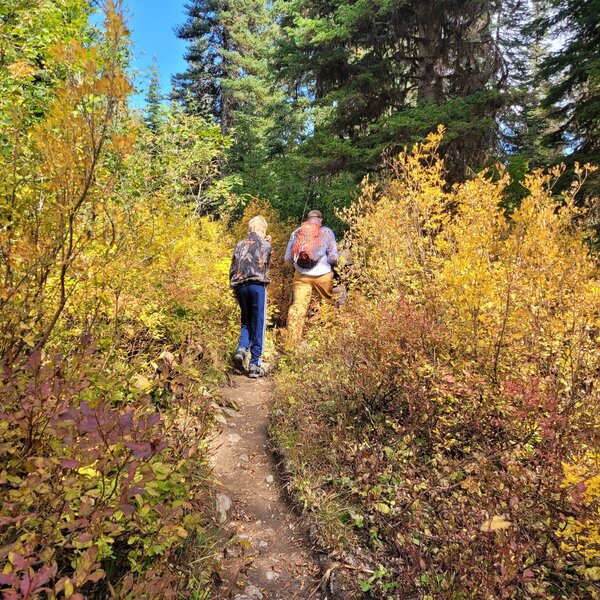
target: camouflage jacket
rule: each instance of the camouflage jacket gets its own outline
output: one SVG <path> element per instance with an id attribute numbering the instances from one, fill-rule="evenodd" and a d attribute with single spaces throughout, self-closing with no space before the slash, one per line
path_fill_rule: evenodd
<path id="1" fill-rule="evenodd" d="M 230 283 L 231 287 L 235 288 L 246 283 L 260 283 L 267 284 L 271 282 L 267 275 L 267 271 L 271 257 L 272 247 L 270 243 L 262 239 L 258 234 L 251 232 L 246 238 L 237 243 L 233 255 L 230 268 Z"/>

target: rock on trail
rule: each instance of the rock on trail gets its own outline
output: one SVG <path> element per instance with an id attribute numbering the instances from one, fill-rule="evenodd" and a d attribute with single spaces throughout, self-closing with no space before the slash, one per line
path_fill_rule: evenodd
<path id="1" fill-rule="evenodd" d="M 320 569 L 309 547 L 306 531 L 282 496 L 282 488 L 267 441 L 268 414 L 272 398 L 272 384 L 268 379 L 254 380 L 241 376 L 234 376 L 230 387 L 224 388 L 223 395 L 239 405 L 239 412 L 229 409 L 225 411 L 227 423 L 213 442 L 213 473 L 220 485 L 216 499 L 216 508 L 229 542 L 225 550 L 221 575 L 223 581 L 216 593 L 215 600 L 231 599 L 236 600 L 325 600 L 316 589 L 319 584 Z"/>

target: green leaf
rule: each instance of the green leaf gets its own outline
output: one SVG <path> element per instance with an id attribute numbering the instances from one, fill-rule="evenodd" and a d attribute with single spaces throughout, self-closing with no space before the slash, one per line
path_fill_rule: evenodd
<path id="1" fill-rule="evenodd" d="M 378 502 L 380 503 L 375 503 L 373 507 L 377 511 L 383 514 L 388 514 L 392 511 L 391 510 L 390 506 L 382 502 Z"/>

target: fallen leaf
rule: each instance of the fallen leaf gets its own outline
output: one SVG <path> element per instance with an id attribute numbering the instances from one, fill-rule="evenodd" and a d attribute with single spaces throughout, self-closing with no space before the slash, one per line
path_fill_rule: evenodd
<path id="1" fill-rule="evenodd" d="M 503 515 L 495 515 L 490 519 L 484 522 L 481 526 L 481 531 L 486 532 L 496 531 L 508 529 L 511 525 L 511 522 L 506 519 Z"/>

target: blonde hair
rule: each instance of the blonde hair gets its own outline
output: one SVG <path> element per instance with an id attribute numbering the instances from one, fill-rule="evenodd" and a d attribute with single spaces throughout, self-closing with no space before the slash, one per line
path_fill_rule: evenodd
<path id="1" fill-rule="evenodd" d="M 260 237 L 264 238 L 266 235 L 268 225 L 266 220 L 262 215 L 258 215 L 249 220 L 248 226 L 248 231 L 257 233 Z"/>

